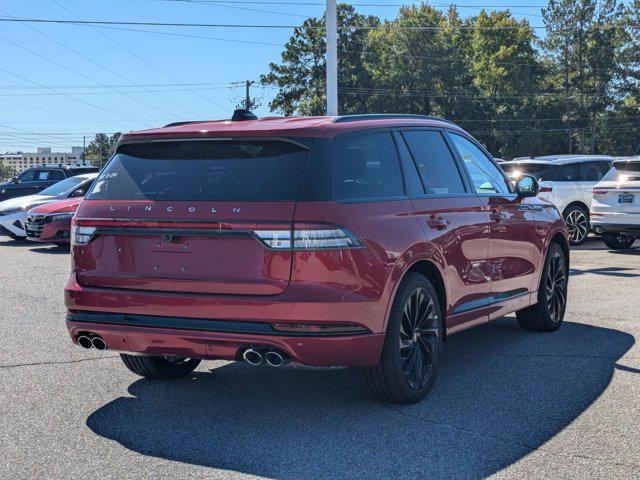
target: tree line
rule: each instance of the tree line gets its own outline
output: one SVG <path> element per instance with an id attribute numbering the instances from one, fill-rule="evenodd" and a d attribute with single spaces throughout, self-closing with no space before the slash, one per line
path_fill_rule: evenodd
<path id="1" fill-rule="evenodd" d="M 482 12 L 464 18 L 455 7 L 442 11 L 424 4 L 402 7 L 394 19 L 382 21 L 379 17 L 359 14 L 352 5 L 338 5 L 339 109 L 341 114 L 374 113 L 410 113 L 439 116 L 456 122 L 485 144 L 495 156 L 504 158 L 559 153 L 597 153 L 615 155 L 640 154 L 640 0 L 627 4 L 614 0 L 551 0 L 541 13 L 545 31 L 539 35 L 527 20 L 516 20 L 509 10 Z M 280 63 L 271 63 L 261 79 L 262 84 L 275 86 L 278 92 L 269 106 L 272 111 L 287 115 L 323 115 L 325 111 L 325 61 L 324 18 L 308 18 L 296 29 L 284 48 Z"/>

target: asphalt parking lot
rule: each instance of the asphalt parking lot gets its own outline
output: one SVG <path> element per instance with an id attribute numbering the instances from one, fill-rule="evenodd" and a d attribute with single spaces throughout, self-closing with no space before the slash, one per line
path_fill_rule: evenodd
<path id="1" fill-rule="evenodd" d="M 203 362 L 192 377 L 174 382 L 153 382 L 131 375 L 114 353 L 74 348 L 65 331 L 62 289 L 70 268 L 67 250 L 0 239 L 0 478 L 225 478 L 321 479 L 348 478 L 576 478 L 640 478 L 640 349 L 635 341 L 640 334 L 640 247 L 625 253 L 610 252 L 597 240 L 573 251 L 568 311 L 561 331 L 549 335 L 521 331 L 511 316 L 449 338 L 440 376 L 428 400 L 416 405 L 399 407 L 372 403 L 362 393 L 349 370 L 318 371 L 260 368 L 222 362 Z"/>

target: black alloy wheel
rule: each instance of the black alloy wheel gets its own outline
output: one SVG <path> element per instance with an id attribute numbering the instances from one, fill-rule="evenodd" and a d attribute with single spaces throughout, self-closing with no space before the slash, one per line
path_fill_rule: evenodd
<path id="1" fill-rule="evenodd" d="M 406 301 L 400 327 L 400 353 L 404 373 L 408 382 L 411 387 L 419 390 L 425 387 L 432 373 L 433 367 L 439 353 L 439 319 L 434 300 L 429 292 L 421 287 L 417 287 Z"/>
<path id="2" fill-rule="evenodd" d="M 425 398 L 435 381 L 439 367 L 444 333 L 444 320 L 440 299 L 433 285 L 432 280 L 417 272 L 411 272 L 406 275 L 397 290 L 389 316 L 383 348 L 378 364 L 359 368 L 365 387 L 375 399 L 390 403 L 415 403 Z"/>
<path id="3" fill-rule="evenodd" d="M 555 251 L 551 257 L 547 271 L 545 285 L 545 291 L 549 316 L 553 322 L 557 322 L 563 317 L 566 306 L 566 290 L 567 286 L 566 271 L 564 255 L 560 251 Z"/>
<path id="4" fill-rule="evenodd" d="M 569 273 L 566 253 L 558 243 L 552 242 L 546 256 L 537 296 L 537 303 L 521 310 L 516 312 L 516 317 L 519 325 L 526 330 L 545 332 L 551 332 L 556 330 L 562 325 L 567 305 L 567 300 Z"/>
<path id="5" fill-rule="evenodd" d="M 631 248 L 635 242 L 636 238 L 635 236 L 627 235 L 620 233 L 616 234 L 607 234 L 603 235 L 602 239 L 606 246 L 613 250 L 625 250 Z"/>

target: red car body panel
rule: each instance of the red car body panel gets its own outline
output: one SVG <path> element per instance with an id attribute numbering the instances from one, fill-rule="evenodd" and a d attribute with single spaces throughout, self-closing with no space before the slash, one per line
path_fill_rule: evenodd
<path id="1" fill-rule="evenodd" d="M 263 345 L 281 349 L 295 360 L 308 365 L 373 365 L 379 360 L 392 301 L 403 276 L 420 262 L 428 262 L 441 276 L 445 291 L 444 309 L 447 332 L 452 333 L 534 304 L 548 242 L 556 235 L 567 237 L 564 223 L 554 207 L 541 199 L 468 194 L 450 198 L 407 198 L 367 202 L 304 201 L 290 202 L 174 202 L 84 200 L 76 213 L 77 225 L 97 227 L 103 232 L 90 243 L 73 247 L 74 271 L 65 288 L 65 301 L 69 314 L 66 324 L 75 343 L 79 332 L 91 332 L 102 336 L 111 350 L 150 355 L 173 355 L 203 358 L 239 359 L 246 346 Z M 121 143 L 165 139 L 239 137 L 313 137 L 332 138 L 343 133 L 388 127 L 388 120 L 379 119 L 347 123 L 332 123 L 329 117 L 302 119 L 294 118 L 238 122 L 204 122 L 125 134 Z M 265 248 L 256 238 L 233 236 L 240 232 L 264 229 L 288 229 L 295 225 L 326 223 L 347 228 L 363 243 L 364 248 L 309 251 L 276 251 Z M 346 325 L 364 329 L 357 334 L 323 336 L 230 332 L 175 328 L 171 322 L 165 327 L 136 325 L 133 317 L 229 321 L 235 324 Z M 404 119 L 392 122 L 394 127 L 427 125 L 466 134 L 457 127 L 442 121 Z M 136 233 L 140 228 L 186 232 L 164 238 Z M 122 317 L 119 325 L 90 320 L 96 313 Z M 207 229 L 226 234 L 208 239 L 188 232 Z M 133 229 L 129 235 L 111 234 L 112 230 Z"/>
<path id="2" fill-rule="evenodd" d="M 30 240 L 43 243 L 53 243 L 68 244 L 71 225 L 71 218 L 67 218 L 62 220 L 49 222 L 44 225 L 42 232 L 39 237 L 26 237 Z M 31 210 L 30 213 L 40 215 L 61 214 L 75 212 L 82 201 L 82 198 L 72 198 L 46 204 L 42 205 Z"/>

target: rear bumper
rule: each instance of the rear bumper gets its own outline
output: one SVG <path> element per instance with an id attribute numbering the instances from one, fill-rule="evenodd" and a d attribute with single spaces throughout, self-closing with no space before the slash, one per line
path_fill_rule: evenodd
<path id="1" fill-rule="evenodd" d="M 305 365 L 322 366 L 344 366 L 373 365 L 378 363 L 384 340 L 383 323 L 386 309 L 381 300 L 350 299 L 345 295 L 334 301 L 328 301 L 316 292 L 305 295 L 292 292 L 274 297 L 218 296 L 196 294 L 164 293 L 86 287 L 79 284 L 72 275 L 65 289 L 65 303 L 68 310 L 67 327 L 73 341 L 77 343 L 78 331 L 101 335 L 110 350 L 149 355 L 173 355 L 212 359 L 239 360 L 245 348 L 258 346 L 281 349 L 295 361 Z M 305 334 L 277 332 L 270 325 L 274 323 L 339 325 L 346 324 L 364 327 L 362 334 Z"/>
<path id="2" fill-rule="evenodd" d="M 614 233 L 627 233 L 640 235 L 640 215 L 636 214 L 616 213 L 599 214 L 596 212 L 592 212 L 591 217 L 591 226 L 594 231 L 599 234 Z"/>
<path id="3" fill-rule="evenodd" d="M 243 352 L 249 347 L 282 350 L 298 363 L 315 366 L 346 366 L 373 365 L 378 363 L 385 334 L 368 334 L 348 336 L 295 336 L 249 332 L 241 332 L 217 331 L 210 328 L 202 330 L 130 325 L 114 323 L 114 317 L 123 317 L 119 315 L 103 315 L 104 318 L 111 317 L 110 323 L 102 323 L 89 320 L 81 314 L 69 315 L 66 322 L 68 330 L 73 342 L 77 344 L 77 339 L 80 332 L 86 332 L 99 335 L 104 339 L 108 349 L 120 352 L 149 355 L 171 355 L 207 359 L 240 360 Z M 193 320 L 174 318 L 172 323 L 188 323 Z"/>

